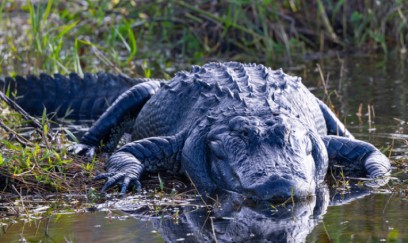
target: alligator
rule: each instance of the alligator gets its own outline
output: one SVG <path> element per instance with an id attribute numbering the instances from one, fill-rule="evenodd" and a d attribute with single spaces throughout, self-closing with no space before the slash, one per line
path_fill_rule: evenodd
<path id="1" fill-rule="evenodd" d="M 175 175 L 181 174 L 187 176 L 201 194 L 206 195 L 228 191 L 236 192 L 256 200 L 280 200 L 290 198 L 303 198 L 313 195 L 323 182 L 329 167 L 341 167 L 345 174 L 375 179 L 387 177 L 390 171 L 390 160 L 370 143 L 355 139 L 331 110 L 302 84 L 301 79 L 284 73 L 282 69 L 276 70 L 261 65 L 224 62 L 192 67 L 191 71 L 180 71 L 170 80 L 165 82 L 154 80 L 142 82 L 105 74 L 105 83 L 98 88 L 99 75 L 87 75 L 83 78 L 72 74 L 68 79 L 59 74 L 53 77 L 44 74 L 37 79 L 46 93 L 51 83 L 54 91 L 64 93 L 63 101 L 57 103 L 55 98 L 51 101 L 53 108 L 39 101 L 31 102 L 25 97 L 16 100 L 30 112 L 42 114 L 38 109 L 45 106 L 49 112 L 62 102 L 61 114 L 68 108 L 73 109 L 76 117 L 99 117 L 77 144 L 73 145 L 72 152 L 81 155 L 93 156 L 97 148 L 114 151 L 106 163 L 106 172 L 97 175 L 95 179 L 107 179 L 102 189 L 104 192 L 114 185 L 119 185 L 121 194 L 125 194 L 130 187 L 141 189 L 140 179 L 143 173 L 169 172 Z M 131 141 L 117 149 L 117 144 L 124 133 L 131 133 Z M 19 77 L 17 81 L 27 84 L 27 80 L 36 78 L 31 76 L 26 79 Z M 115 98 L 114 102 L 102 113 L 108 103 Z M 9 87 L 13 78 L 2 84 Z M 102 92 L 103 99 L 95 99 Z M 32 87 L 30 92 L 36 92 L 37 87 Z"/>

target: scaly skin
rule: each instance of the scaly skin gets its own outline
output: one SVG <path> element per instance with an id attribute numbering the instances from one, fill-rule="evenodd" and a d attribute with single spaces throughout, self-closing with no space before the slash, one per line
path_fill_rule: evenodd
<path id="1" fill-rule="evenodd" d="M 97 119 L 114 101 L 119 96 L 136 84 L 153 80 L 149 79 L 133 79 L 122 75 L 118 75 L 107 73 L 99 73 L 95 74 L 85 73 L 83 78 L 79 77 L 78 74 L 72 73 L 67 76 L 55 73 L 54 77 L 41 73 L 39 77 L 33 75 L 29 75 L 25 78 L 21 76 L 16 76 L 15 78 L 7 77 L 4 80 L 0 79 L 0 90 L 6 91 L 10 89 L 12 98 L 22 107 L 31 114 L 41 116 L 45 107 L 48 112 L 56 112 L 57 117 L 65 117 L 78 120 L 85 119 Z M 17 97 L 14 97 L 13 92 L 16 92 Z"/>
<path id="2" fill-rule="evenodd" d="M 108 179 L 103 190 L 120 183 L 123 194 L 131 184 L 140 187 L 139 178 L 143 172 L 156 173 L 164 171 L 187 174 L 202 194 L 226 190 L 257 199 L 284 199 L 290 197 L 303 198 L 313 194 L 325 177 L 329 164 L 339 163 L 350 169 L 344 171 L 374 178 L 386 176 L 390 169 L 389 160 L 370 144 L 356 140 L 352 136 L 326 105 L 317 99 L 301 82 L 299 78 L 284 74 L 282 70 L 274 71 L 261 65 L 231 63 L 212 63 L 199 67 L 195 67 L 189 72 L 179 72 L 171 81 L 164 83 L 151 81 L 138 84 L 124 92 L 83 137 L 80 144 L 74 146 L 74 152 L 91 155 L 98 144 L 110 144 L 108 150 L 115 147 L 120 136 L 125 132 L 131 132 L 133 142 L 117 150 L 107 162 L 107 173 L 101 174 L 98 179 Z"/>

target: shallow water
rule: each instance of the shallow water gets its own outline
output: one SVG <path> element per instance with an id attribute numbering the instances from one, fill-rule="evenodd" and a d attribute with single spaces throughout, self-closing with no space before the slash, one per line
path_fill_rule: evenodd
<path id="1" fill-rule="evenodd" d="M 329 207 L 323 219 L 309 235 L 306 242 L 379 242 L 384 241 L 391 242 L 407 242 L 408 238 L 408 199 L 392 194 L 373 194 L 354 201 L 346 205 Z"/>
<path id="2" fill-rule="evenodd" d="M 49 242 L 145 242 L 154 243 L 163 241 L 159 234 L 154 229 L 149 221 L 143 221 L 135 219 L 115 210 L 114 212 L 77 213 L 61 214 L 40 220 L 36 220 L 26 223 L 21 220 L 3 227 L 0 237 L 0 242 L 38 242 L 42 241 Z"/>
<path id="3" fill-rule="evenodd" d="M 396 240 L 396 242 L 408 242 L 408 194 L 406 183 L 399 193 L 392 193 L 388 190 L 371 194 L 363 193 L 349 202 L 339 202 L 337 197 L 329 202 L 333 195 L 324 190 L 319 197 L 308 202 L 284 205 L 239 205 L 238 209 L 224 211 L 219 218 L 208 218 L 207 213 L 195 209 L 183 211 L 193 212 L 180 216 L 176 225 L 174 218 L 160 217 L 153 217 L 146 221 L 137 215 L 128 218 L 118 217 L 122 213 L 114 213 L 115 217 L 109 217 L 106 212 L 65 214 L 51 217 L 48 221 L 48 228 L 44 219 L 30 224 L 18 220 L 15 224 L 3 226 L 3 232 L 0 236 L 0 242 L 17 241 L 23 237 L 28 240 L 37 241 L 41 239 L 49 241 L 100 242 L 162 242 L 164 237 L 167 241 L 182 240 L 189 242 L 206 239 L 210 241 L 228 242 L 232 239 L 239 241 L 258 241 L 265 238 L 272 241 L 307 242 L 372 242 Z M 392 148 L 391 158 L 396 159 L 408 159 L 408 149 L 404 140 L 408 140 L 408 80 L 408 62 L 403 58 L 358 58 L 354 57 L 343 60 L 335 59 L 319 61 L 327 80 L 329 98 L 335 105 L 336 110 L 351 132 L 358 138 L 372 143 L 379 148 Z M 320 98 L 324 97 L 324 90 L 321 84 L 315 61 L 309 61 L 283 70 L 303 77 L 303 82 Z M 402 180 L 408 180 L 406 172 L 395 176 Z M 393 189 L 399 183 L 396 179 L 393 183 Z M 356 115 L 359 111 L 360 103 L 362 108 L 360 116 Z M 373 107 L 368 115 L 368 105 Z M 235 200 L 225 199 L 226 204 Z M 159 234 L 155 231 L 163 233 L 163 238 Z M 126 207 L 118 206 L 128 211 Z M 273 67 L 280 67 L 274 63 Z"/>

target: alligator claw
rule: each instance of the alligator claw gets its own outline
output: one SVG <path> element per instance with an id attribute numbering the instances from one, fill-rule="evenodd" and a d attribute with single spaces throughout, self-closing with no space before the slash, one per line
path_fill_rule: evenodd
<path id="1" fill-rule="evenodd" d="M 120 193 L 121 195 L 125 195 L 130 182 L 130 178 L 129 177 L 125 177 L 122 184 Z"/>
<path id="2" fill-rule="evenodd" d="M 106 192 L 110 188 L 116 185 L 120 185 L 120 195 L 124 196 L 128 188 L 132 186 L 136 187 L 137 191 L 140 192 L 141 190 L 141 184 L 138 179 L 142 168 L 142 164 L 136 163 L 137 159 L 135 157 L 122 153 L 116 153 L 107 161 L 108 173 L 102 173 L 96 176 L 93 180 L 98 180 L 105 179 L 107 180 L 101 190 L 102 192 Z M 124 166 L 119 166 L 125 162 Z"/>
<path id="3" fill-rule="evenodd" d="M 80 144 L 73 144 L 68 148 L 68 152 L 73 154 L 76 155 L 84 156 L 91 160 L 94 158 L 96 149 L 94 146 L 78 143 Z"/>
<path id="4" fill-rule="evenodd" d="M 101 192 L 105 192 L 111 187 L 120 182 L 120 180 L 126 176 L 125 173 L 119 173 L 112 175 L 113 176 L 106 178 L 108 179 L 101 190 Z"/>
<path id="5" fill-rule="evenodd" d="M 365 186 L 369 188 L 376 189 L 380 187 L 385 186 L 389 181 L 389 176 L 382 176 L 384 177 L 369 178 L 371 179 L 364 183 Z"/>
<path id="6" fill-rule="evenodd" d="M 141 184 L 136 178 L 129 176 L 122 172 L 118 173 L 110 172 L 112 173 L 102 173 L 96 176 L 94 179 L 95 180 L 107 179 L 106 183 L 104 185 L 101 190 L 102 193 L 104 193 L 109 189 L 115 185 L 120 184 L 121 191 L 120 192 L 121 195 L 125 195 L 126 192 L 129 187 L 130 186 L 134 185 L 139 193 L 141 189 Z"/>

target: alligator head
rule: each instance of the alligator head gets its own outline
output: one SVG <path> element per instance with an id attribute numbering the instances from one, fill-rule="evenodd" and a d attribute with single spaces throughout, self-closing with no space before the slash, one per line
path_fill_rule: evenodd
<path id="1" fill-rule="evenodd" d="M 199 126 L 192 133 L 186 144 L 188 148 L 183 151 L 189 165 L 185 166 L 187 171 L 194 170 L 196 175 L 200 175 L 201 178 L 192 178 L 193 182 L 198 181 L 198 187 L 205 190 L 220 189 L 234 191 L 255 199 L 268 200 L 283 200 L 291 197 L 300 198 L 315 194 L 316 187 L 323 179 L 327 171 L 328 159 L 326 148 L 318 134 L 304 125 L 294 117 L 282 115 L 271 117 L 238 115 L 223 119 L 217 119 L 210 124 Z M 188 154 L 184 151 L 194 151 L 195 154 Z M 203 160 L 198 158 L 203 156 Z"/>

